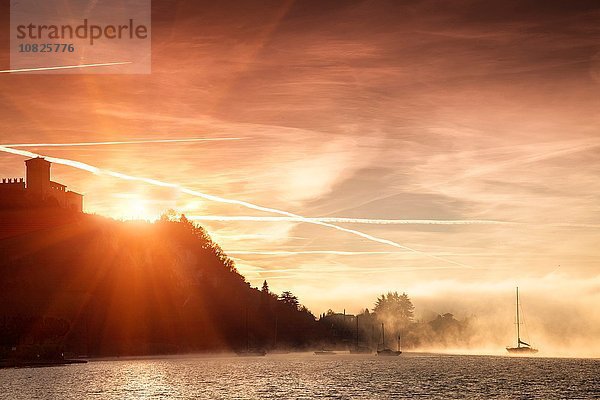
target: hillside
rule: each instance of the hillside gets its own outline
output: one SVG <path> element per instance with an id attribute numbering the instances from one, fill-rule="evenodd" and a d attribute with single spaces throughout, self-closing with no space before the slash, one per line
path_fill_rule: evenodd
<path id="1" fill-rule="evenodd" d="M 158 354 L 198 351 L 225 351 L 251 347 L 291 346 L 303 347 L 316 337 L 318 325 L 309 311 L 285 297 L 279 298 L 266 288 L 260 291 L 251 287 L 236 270 L 234 264 L 210 238 L 204 229 L 195 226 L 183 218 L 179 221 L 125 222 L 85 214 L 65 213 L 58 218 L 55 210 L 38 210 L 35 214 L 3 215 L 4 234 L 0 236 L 0 350 L 4 353 L 33 346 L 52 347 L 68 353 L 92 356 Z"/>

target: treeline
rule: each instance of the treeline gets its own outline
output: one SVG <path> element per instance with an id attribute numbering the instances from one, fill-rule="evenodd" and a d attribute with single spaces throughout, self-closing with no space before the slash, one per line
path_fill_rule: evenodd
<path id="1" fill-rule="evenodd" d="M 322 343 L 323 347 L 339 349 L 359 350 L 383 348 L 389 348 L 414 349 L 468 346 L 475 332 L 470 319 L 457 320 L 451 313 L 439 314 L 432 319 L 417 321 L 414 316 L 414 306 L 406 293 L 390 292 L 377 298 L 372 311 L 367 308 L 357 315 L 348 315 L 344 312 L 336 313 L 331 310 L 319 316 L 319 324 L 326 333 Z"/>

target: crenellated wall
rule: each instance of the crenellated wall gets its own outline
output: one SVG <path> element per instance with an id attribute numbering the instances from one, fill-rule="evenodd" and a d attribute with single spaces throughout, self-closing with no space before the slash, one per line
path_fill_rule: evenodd
<path id="1" fill-rule="evenodd" d="M 23 178 L 3 178 L 0 184 L 0 208 L 13 208 L 17 207 L 24 202 L 25 198 L 26 191 L 25 182 Z"/>
<path id="2" fill-rule="evenodd" d="M 24 178 L 3 178 L 2 180 L 2 184 L 15 184 L 24 186 L 25 183 Z"/>
<path id="3" fill-rule="evenodd" d="M 50 169 L 51 163 L 40 157 L 31 159 L 25 161 L 27 180 L 20 178 L 3 178 L 0 184 L 0 208 L 8 208 L 12 209 L 17 208 L 42 207 L 58 207 L 76 211 L 83 212 L 83 196 L 74 192 L 68 191 L 65 185 L 50 180 Z"/>

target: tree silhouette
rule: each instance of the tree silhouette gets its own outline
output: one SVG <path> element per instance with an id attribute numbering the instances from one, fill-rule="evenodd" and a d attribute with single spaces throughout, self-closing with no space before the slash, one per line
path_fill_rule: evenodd
<path id="1" fill-rule="evenodd" d="M 378 296 L 375 306 L 373 310 L 381 320 L 386 320 L 390 321 L 398 327 L 403 328 L 405 327 L 413 321 L 414 313 L 414 307 L 410 299 L 406 293 L 398 294 L 398 292 L 388 292 L 386 296 L 382 294 L 380 298 Z"/>
<path id="2" fill-rule="evenodd" d="M 289 291 L 284 291 L 279 297 L 279 301 L 280 301 L 284 304 L 292 308 L 297 310 L 299 306 L 299 302 L 298 298 Z"/>

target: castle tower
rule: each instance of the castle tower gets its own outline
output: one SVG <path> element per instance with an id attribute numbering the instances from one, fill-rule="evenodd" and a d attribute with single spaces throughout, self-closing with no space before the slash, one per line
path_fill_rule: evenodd
<path id="1" fill-rule="evenodd" d="M 26 183 L 28 192 L 41 199 L 44 198 L 50 189 L 50 167 L 51 163 L 40 157 L 25 160 L 26 168 Z"/>

